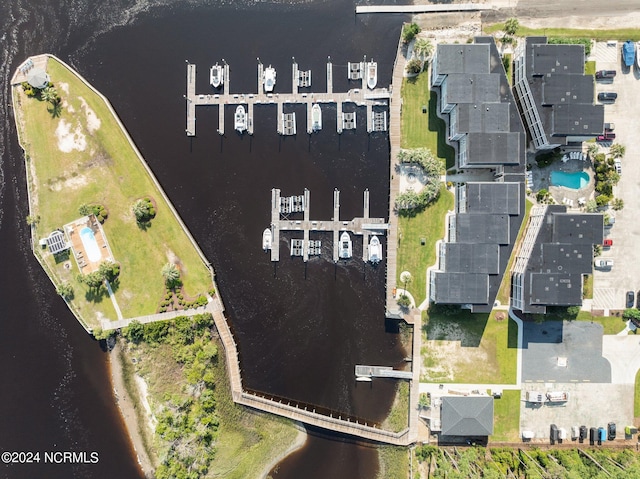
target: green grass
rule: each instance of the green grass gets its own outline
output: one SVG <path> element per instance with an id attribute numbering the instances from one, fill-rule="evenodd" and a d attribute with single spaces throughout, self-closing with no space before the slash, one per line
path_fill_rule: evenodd
<path id="1" fill-rule="evenodd" d="M 399 243 L 397 257 L 397 283 L 399 287 L 405 287 L 400 281 L 400 274 L 404 271 L 409 271 L 412 276 L 412 280 L 407 286 L 408 291 L 413 295 L 417 306 L 426 298 L 426 274 L 427 268 L 435 263 L 436 256 L 435 247 L 436 241 L 443 238 L 445 231 L 445 214 L 454 207 L 454 197 L 443 184 L 438 200 L 413 217 L 399 217 L 398 226 L 398 233 Z M 421 238 L 425 238 L 425 244 L 421 245 Z"/>
<path id="2" fill-rule="evenodd" d="M 520 244 L 525 233 L 530 213 L 533 203 L 527 199 L 525 202 L 525 214 L 521 225 L 518 234 L 514 247 L 502 280 L 500 288 L 497 294 L 496 298 L 501 304 L 506 305 L 510 299 L 510 293 L 511 277 L 510 272 L 515 260 L 515 253 L 519 250 Z"/>
<path id="3" fill-rule="evenodd" d="M 490 314 L 473 314 L 466 310 L 461 310 L 458 314 L 452 315 L 431 314 L 423 327 L 423 331 L 426 335 L 425 341 L 434 340 L 436 345 L 423 343 L 422 356 L 426 372 L 421 380 L 437 382 L 470 383 L 485 383 L 514 384 L 516 379 L 517 339 L 517 324 L 511 319 L 496 320 L 496 310 Z"/>
<path id="4" fill-rule="evenodd" d="M 594 76 L 596 72 L 596 62 L 594 61 L 589 61 L 585 62 L 585 75 L 590 75 Z"/>
<path id="5" fill-rule="evenodd" d="M 385 445 L 379 447 L 379 462 L 380 466 L 377 475 L 377 479 L 386 479 L 390 478 L 399 479 L 405 479 L 409 477 L 409 468 L 410 470 L 409 455 L 406 448 L 394 446 Z"/>
<path id="6" fill-rule="evenodd" d="M 625 329 L 626 325 L 625 321 L 621 317 L 617 317 L 593 316 L 589 312 L 585 311 L 580 311 L 576 319 L 580 321 L 588 321 L 601 324 L 603 327 L 605 335 L 615 335 Z"/>
<path id="7" fill-rule="evenodd" d="M 613 40 L 624 41 L 629 40 L 636 41 L 640 41 L 640 29 L 634 28 L 612 29 L 604 30 L 582 29 L 554 28 L 541 28 L 535 29 L 520 25 L 517 31 L 517 36 L 523 37 L 530 36 L 541 36 L 567 38 L 588 38 L 600 41 Z M 497 23 L 483 27 L 484 34 L 491 34 L 503 30 L 505 23 Z"/>
<path id="8" fill-rule="evenodd" d="M 396 391 L 396 397 L 389 413 L 383 424 L 384 429 L 396 432 L 400 432 L 408 427 L 409 396 L 410 392 L 408 383 L 405 381 L 400 381 Z"/>
<path id="9" fill-rule="evenodd" d="M 512 68 L 513 64 L 512 59 L 512 54 L 508 53 L 507 53 L 503 55 L 503 67 L 506 63 L 506 70 L 505 68 L 506 75 L 509 85 L 512 85 Z"/>
<path id="10" fill-rule="evenodd" d="M 83 203 L 101 203 L 107 208 L 109 215 L 104 225 L 104 230 L 115 258 L 121 265 L 121 272 L 115 292 L 118 303 L 125 317 L 155 313 L 163 296 L 164 282 L 159 270 L 175 255 L 180 263 L 185 296 L 194 297 L 200 293 L 206 293 L 212 286 L 210 274 L 149 175 L 139 160 L 105 103 L 70 71 L 57 61 L 50 59 L 47 67 L 52 81 L 57 88 L 65 104 L 60 117 L 55 119 L 48 113 L 45 102 L 26 97 L 19 86 L 14 89 L 14 95 L 18 95 L 18 111 L 21 134 L 28 160 L 27 167 L 32 194 L 32 215 L 40 215 L 35 241 L 79 217 L 78 208 Z M 90 326 L 98 326 L 97 315 L 115 319 L 115 312 L 106 295 L 93 299 L 76 279 L 79 272 L 73 260 L 71 270 L 65 270 L 62 262 L 56 264 L 52 255 L 42 254 L 59 280 L 69 281 L 75 289 L 74 307 Z M 86 137 L 86 150 L 65 153 L 60 150 L 55 132 L 62 122 L 70 125 L 72 131 L 78 130 Z M 145 196 L 151 197 L 156 203 L 157 216 L 146 231 L 139 228 L 131 212 L 131 206 L 135 200 Z M 82 98 L 101 121 L 100 127 L 92 133 L 88 128 L 88 121 L 83 109 Z M 62 88 L 68 86 L 68 93 Z"/>
<path id="11" fill-rule="evenodd" d="M 436 155 L 444 160 L 448 168 L 454 165 L 454 149 L 445 143 L 447 135 L 445 122 L 436 115 L 437 95 L 429 90 L 429 75 L 426 71 L 416 77 L 403 79 L 402 96 L 403 100 L 401 122 L 401 148 L 428 148 Z M 423 107 L 427 108 L 427 113 L 423 113 Z"/>
<path id="12" fill-rule="evenodd" d="M 516 442 L 519 438 L 519 426 L 521 399 L 521 390 L 504 390 L 500 399 L 494 399 L 494 434 L 490 437 L 491 441 L 500 442 Z"/>
<path id="13" fill-rule="evenodd" d="M 634 417 L 640 417 L 640 370 L 636 373 L 635 382 L 634 405 Z"/>
<path id="14" fill-rule="evenodd" d="M 586 299 L 592 299 L 593 297 L 593 275 L 586 275 L 584 280 L 583 283 L 583 298 Z"/>

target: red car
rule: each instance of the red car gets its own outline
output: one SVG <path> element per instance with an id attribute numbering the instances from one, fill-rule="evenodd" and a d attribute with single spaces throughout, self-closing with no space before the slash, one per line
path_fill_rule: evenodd
<path id="1" fill-rule="evenodd" d="M 602 135 L 597 136 L 596 140 L 599 141 L 610 141 L 615 139 L 616 138 L 616 134 L 612 132 L 607 131 Z"/>
<path id="2" fill-rule="evenodd" d="M 603 246 L 606 247 L 610 247 L 614 244 L 613 243 L 612 239 L 605 239 L 603 242 Z"/>

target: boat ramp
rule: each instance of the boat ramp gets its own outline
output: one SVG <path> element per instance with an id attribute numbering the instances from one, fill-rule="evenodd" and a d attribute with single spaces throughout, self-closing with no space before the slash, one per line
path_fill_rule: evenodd
<path id="1" fill-rule="evenodd" d="M 308 261 L 310 255 L 320 255 L 321 244 L 319 240 L 310 240 L 310 232 L 333 232 L 333 262 L 339 262 L 339 237 L 342 232 L 347 231 L 363 237 L 363 261 L 368 262 L 369 235 L 378 234 L 385 234 L 388 229 L 388 224 L 384 218 L 370 218 L 369 213 L 369 191 L 365 189 L 364 194 L 363 216 L 354 218 L 350 221 L 340 221 L 340 193 L 338 189 L 334 189 L 334 211 L 332 220 L 310 220 L 310 192 L 306 188 L 303 195 L 282 197 L 280 190 L 276 188 L 272 190 L 271 213 L 271 231 L 272 235 L 271 252 L 271 261 L 280 261 L 280 232 L 285 231 L 297 231 L 303 233 L 303 240 L 295 239 L 291 241 L 291 256 L 302 256 L 304 263 Z M 300 212 L 304 218 L 298 220 Z"/>
<path id="2" fill-rule="evenodd" d="M 264 92 L 264 67 L 258 58 L 257 77 L 257 93 L 247 93 L 237 94 L 231 93 L 230 86 L 231 81 L 229 64 L 223 59 L 223 82 L 218 89 L 212 90 L 208 83 L 208 93 L 196 94 L 196 65 L 187 61 L 187 88 L 185 97 L 186 103 L 186 136 L 196 136 L 196 106 L 218 106 L 218 125 L 217 132 L 221 135 L 225 135 L 225 105 L 246 105 L 247 115 L 247 132 L 251 135 L 254 131 L 254 105 L 275 104 L 277 108 L 277 132 L 282 135 L 293 135 L 297 133 L 295 112 L 285 113 L 285 105 L 298 104 L 306 104 L 307 116 L 307 133 L 313 133 L 312 107 L 314 103 L 321 104 L 336 104 L 337 133 L 356 128 L 356 112 L 343 112 L 343 104 L 352 103 L 359 107 L 366 106 L 367 132 L 387 131 L 387 114 L 386 110 L 390 96 L 389 88 L 368 89 L 366 76 L 362 70 L 364 62 L 349 63 L 347 75 L 350 80 L 360 82 L 359 88 L 353 88 L 345 92 L 333 92 L 333 65 L 329 56 L 326 66 L 327 92 L 301 92 L 299 88 L 310 88 L 312 79 L 311 70 L 300 70 L 294 58 L 292 65 L 292 93 Z"/>

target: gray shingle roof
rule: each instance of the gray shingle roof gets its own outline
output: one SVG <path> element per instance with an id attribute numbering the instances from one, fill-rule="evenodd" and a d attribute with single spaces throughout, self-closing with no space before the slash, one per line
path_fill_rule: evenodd
<path id="1" fill-rule="evenodd" d="M 484 304 L 488 302 L 489 286 L 489 279 L 487 274 L 466 273 L 432 272 L 434 276 L 435 284 L 436 303 L 452 304 Z"/>
<path id="2" fill-rule="evenodd" d="M 499 274 L 499 246 L 496 244 L 476 244 L 454 243 L 444 243 L 442 247 L 445 249 L 446 259 L 446 272 Z"/>
<path id="3" fill-rule="evenodd" d="M 467 211 L 471 213 L 500 214 L 518 215 L 520 212 L 520 188 L 518 183 L 477 182 L 466 184 Z"/>
<path id="4" fill-rule="evenodd" d="M 493 434 L 493 403 L 494 399 L 491 397 L 442 397 L 441 413 L 442 435 L 451 436 L 488 436 Z"/>
<path id="5" fill-rule="evenodd" d="M 509 244 L 509 219 L 508 215 L 486 214 L 460 214 L 456 216 L 456 236 L 457 242 L 464 243 L 484 243 Z"/>
<path id="6" fill-rule="evenodd" d="M 436 66 L 438 74 L 467 73 L 489 73 L 490 69 L 489 56 L 489 45 L 479 45 L 439 44 L 437 47 Z"/>

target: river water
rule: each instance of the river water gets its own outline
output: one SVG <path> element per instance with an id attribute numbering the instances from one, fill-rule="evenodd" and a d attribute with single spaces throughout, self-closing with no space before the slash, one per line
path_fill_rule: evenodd
<path id="1" fill-rule="evenodd" d="M 150 2 L 49 0 L 36 6 L 13 0 L 5 15 L 3 98 L 7 98 L 6 76 L 28 55 L 48 51 L 69 62 L 109 98 L 141 151 L 216 270 L 217 280 L 239 346 L 244 386 L 249 389 L 376 422 L 383 419 L 393 400 L 394 383 L 380 380 L 364 387 L 354 381 L 354 364 L 402 365 L 404 354 L 397 335 L 384 327 L 384 263 L 376 269 L 358 259 L 335 266 L 331 259 L 331 236 L 322 234 L 323 256 L 305 263 L 288 255 L 285 240 L 281 243 L 281 262 L 275 267 L 261 250 L 261 231 L 270 224 L 270 188 L 281 187 L 283 195 L 302 194 L 304 187 L 311 191 L 311 219 L 331 219 L 333 188 L 341 190 L 341 219 L 362 215 L 363 190 L 371 191 L 371 216 L 386 217 L 388 210 L 388 137 L 384 134 L 366 135 L 364 109 L 358 111 L 358 132 L 336 133 L 335 107 L 323 108 L 323 130 L 310 138 L 305 132 L 304 107 L 291 107 L 297 112 L 299 135 L 285 138 L 276 135 L 276 107 L 256 107 L 255 135 L 240 137 L 233 132 L 232 108 L 227 110 L 226 137 L 217 135 L 217 108 L 197 108 L 197 138 L 185 137 L 185 59 L 198 65 L 197 92 L 208 93 L 208 66 L 224 58 L 231 66 L 231 91 L 241 93 L 256 91 L 256 57 L 278 69 L 276 91 L 291 91 L 291 57 L 304 69 L 312 69 L 313 91 L 324 91 L 326 56 L 332 56 L 335 92 L 347 90 L 347 62 L 373 56 L 378 63 L 378 85 L 389 85 L 402 16 L 387 15 L 354 16 L 354 3 L 341 0 L 294 4 L 241 3 L 208 5 L 201 2 Z M 0 448 L 10 450 L 54 447 L 100 450 L 100 464 L 110 467 L 38 465 L 50 477 L 136 477 L 134 461 L 110 391 L 103 352 L 86 335 L 60 301 L 27 248 L 28 233 L 23 220 L 27 212 L 23 165 L 8 111 L 2 125 L 2 215 L 0 228 L 5 264 L 0 275 L 0 304 L 4 313 L 0 328 L 0 353 L 6 386 L 0 394 L 0 405 L 12 414 L 0 414 Z M 277 466 L 276 478 L 328 477 L 320 465 L 332 464 L 331 478 L 371 477 L 377 470 L 377 450 L 345 441 L 340 436 L 311 435 L 306 447 Z M 36 467 L 0 467 L 6 477 L 32 476 Z M 362 243 L 355 237 L 354 258 L 361 256 Z"/>

